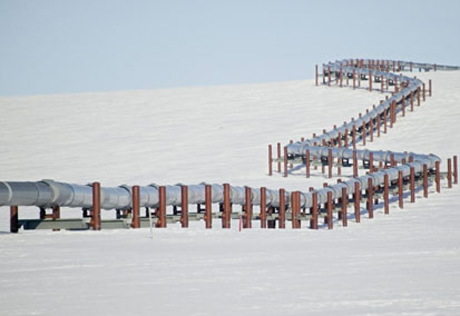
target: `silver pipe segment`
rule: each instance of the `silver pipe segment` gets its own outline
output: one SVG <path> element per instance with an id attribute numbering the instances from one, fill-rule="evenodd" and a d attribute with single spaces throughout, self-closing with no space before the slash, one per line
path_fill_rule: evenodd
<path id="1" fill-rule="evenodd" d="M 65 183 L 52 180 L 42 180 L 37 182 L 19 182 L 15 181 L 5 182 L 0 182 L 0 206 L 35 206 L 43 208 L 50 208 L 56 206 L 88 209 L 92 208 L 92 189 L 91 184 L 83 185 Z M 132 208 L 132 187 L 125 185 L 117 187 L 101 187 L 101 208 L 107 210 L 117 209 L 124 210 Z M 140 206 L 154 208 L 159 206 L 159 185 L 151 184 L 147 186 L 140 186 Z M 205 204 L 205 183 L 188 186 L 188 204 Z M 166 192 L 166 206 L 179 206 L 182 202 L 181 184 L 165 186 Z M 246 201 L 245 187 L 235 186 L 230 186 L 230 200 L 233 205 L 244 205 Z M 224 193 L 223 185 L 217 184 L 210 184 L 212 189 L 212 203 L 224 203 Z M 279 207 L 279 191 L 266 189 L 266 202 L 267 206 Z M 260 188 L 251 188 L 251 204 L 260 206 Z M 286 205 L 289 203 L 290 194 L 286 191 L 285 196 Z"/>

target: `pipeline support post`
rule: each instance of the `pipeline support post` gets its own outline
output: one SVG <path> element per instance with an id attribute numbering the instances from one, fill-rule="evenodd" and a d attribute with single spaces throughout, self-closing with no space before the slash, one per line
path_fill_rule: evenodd
<path id="1" fill-rule="evenodd" d="M 279 191 L 279 209 L 278 226 L 280 229 L 284 229 L 285 227 L 285 212 L 286 210 L 285 191 L 286 190 L 281 188 Z"/>
<path id="2" fill-rule="evenodd" d="M 415 169 L 414 167 L 410 167 L 410 185 L 411 197 L 410 202 L 413 203 L 415 202 Z"/>
<path id="3" fill-rule="evenodd" d="M 228 183 L 224 183 L 226 184 L 223 184 L 223 192 L 224 190 L 223 197 L 223 210 L 222 223 L 222 227 L 225 229 L 229 229 L 231 226 L 231 219 L 232 207 L 230 197 L 230 186 Z"/>
<path id="4" fill-rule="evenodd" d="M 100 191 L 101 193 L 100 187 L 100 183 L 95 181 L 92 185 L 92 215 L 91 223 L 94 230 L 100 230 L 101 228 L 100 213 L 100 206 L 101 208 L 100 201 L 101 201 L 100 196 Z"/>
<path id="5" fill-rule="evenodd" d="M 317 192 L 313 192 L 312 195 L 312 202 L 311 213 L 310 228 L 315 230 L 318 229 L 318 199 Z"/>
<path id="6" fill-rule="evenodd" d="M 132 218 L 131 227 L 137 229 L 135 228 L 140 228 L 140 190 L 139 186 L 136 185 L 132 187 Z"/>
<path id="7" fill-rule="evenodd" d="M 183 228 L 187 228 L 189 226 L 188 207 L 188 187 L 184 185 L 184 186 L 181 187 L 181 217 L 180 221 Z"/>
<path id="8" fill-rule="evenodd" d="M 373 182 L 372 178 L 368 178 L 367 198 L 367 206 L 369 218 L 371 218 L 371 220 L 374 216 L 373 215 Z"/>
<path id="9" fill-rule="evenodd" d="M 440 163 L 441 162 L 437 161 L 435 163 L 435 169 L 436 175 L 435 173 L 436 190 L 437 193 L 440 193 L 441 189 L 440 182 Z"/>
<path id="10" fill-rule="evenodd" d="M 156 212 L 156 215 L 158 219 L 156 226 L 158 228 L 165 228 L 167 227 L 166 216 L 166 189 L 164 186 L 160 186 L 159 189 L 159 204 L 158 208 Z"/>
<path id="11" fill-rule="evenodd" d="M 385 174 L 384 177 L 384 190 L 383 194 L 384 204 L 384 212 L 385 214 L 389 214 L 389 178 L 388 174 Z"/>
<path id="12" fill-rule="evenodd" d="M 10 206 L 10 232 L 13 233 L 18 233 L 19 229 L 18 209 L 18 206 Z"/>
<path id="13" fill-rule="evenodd" d="M 261 228 L 263 229 L 267 228 L 267 224 L 266 199 L 266 189 L 265 187 L 261 187 L 260 190 L 260 220 Z"/>
<path id="14" fill-rule="evenodd" d="M 341 205 L 341 209 L 342 223 L 343 227 L 347 227 L 347 221 L 348 213 L 347 215 L 348 199 L 347 188 L 343 187 L 342 188 Z"/>
<path id="15" fill-rule="evenodd" d="M 361 198 L 360 185 L 358 182 L 355 182 L 354 185 L 354 193 L 355 211 L 355 219 L 356 223 L 360 223 L 360 202 Z"/>
<path id="16" fill-rule="evenodd" d="M 332 192 L 328 191 L 327 194 L 327 219 L 328 229 L 333 229 L 333 205 Z"/>
<path id="17" fill-rule="evenodd" d="M 428 198 L 428 169 L 426 164 L 424 164 L 423 167 L 423 181 L 424 197 L 427 198 Z"/>
<path id="18" fill-rule="evenodd" d="M 300 213 L 301 208 L 300 205 L 300 193 L 301 192 L 297 191 L 296 192 L 292 192 L 291 197 L 292 218 L 292 228 L 295 229 L 300 229 L 301 227 L 301 222 L 297 217 Z"/>
<path id="19" fill-rule="evenodd" d="M 400 208 L 402 209 L 403 207 L 403 174 L 401 170 L 399 170 L 398 175 L 398 183 L 399 207 Z"/>
<path id="20" fill-rule="evenodd" d="M 245 205 L 244 224 L 244 228 L 248 228 L 248 229 L 252 228 L 252 195 L 251 188 L 249 187 L 245 187 Z"/>
<path id="21" fill-rule="evenodd" d="M 205 185 L 205 215 L 204 220 L 205 218 L 205 223 L 206 229 L 211 229 L 212 227 L 212 186 L 210 185 Z"/>
<path id="22" fill-rule="evenodd" d="M 284 148 L 284 177 L 288 177 L 288 149 L 286 145 Z"/>

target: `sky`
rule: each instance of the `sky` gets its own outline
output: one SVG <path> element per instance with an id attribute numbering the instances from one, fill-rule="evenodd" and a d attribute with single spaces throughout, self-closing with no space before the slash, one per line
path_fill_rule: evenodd
<path id="1" fill-rule="evenodd" d="M 88 92 L 270 82 L 309 79 L 313 78 L 315 65 L 338 59 L 356 58 L 398 59 L 443 64 L 460 65 L 460 1 L 445 0 L 431 1 L 420 0 L 396 1 L 353 0 L 349 1 L 239 1 L 181 1 L 177 0 L 157 1 L 44 0 L 40 1 L 0 0 L 0 96 Z"/>

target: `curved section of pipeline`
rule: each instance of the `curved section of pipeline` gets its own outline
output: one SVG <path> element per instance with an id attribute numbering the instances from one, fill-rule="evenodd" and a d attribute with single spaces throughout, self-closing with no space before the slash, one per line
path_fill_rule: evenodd
<path id="1" fill-rule="evenodd" d="M 328 152 L 331 148 L 333 158 L 344 158 L 348 159 L 353 157 L 353 150 L 346 148 L 322 147 L 313 145 L 337 139 L 338 135 L 350 134 L 353 129 L 357 130 L 389 109 L 393 101 L 399 104 L 404 100 L 408 100 L 412 94 L 419 93 L 423 84 L 421 80 L 373 69 L 344 66 L 346 60 L 323 65 L 323 72 L 341 72 L 346 76 L 352 75 L 369 76 L 370 81 L 374 78 L 382 78 L 392 81 L 404 82 L 404 88 L 390 97 L 370 112 L 359 118 L 312 139 L 288 145 L 288 155 L 293 158 L 298 157 L 304 158 L 306 150 L 310 151 L 311 155 L 321 157 L 328 157 Z M 91 184 L 87 185 L 70 184 L 51 180 L 44 180 L 36 182 L 0 182 L 0 206 L 37 206 L 43 208 L 48 208 L 56 206 L 88 209 L 92 208 L 92 191 Z M 368 178 L 372 179 L 373 187 L 383 184 L 385 173 L 391 182 L 397 179 L 401 170 L 404 177 L 409 176 L 410 168 L 414 168 L 416 174 L 422 174 L 424 164 L 431 170 L 441 158 L 431 154 L 427 155 L 410 153 L 402 153 L 387 151 L 372 151 L 374 161 L 390 162 L 392 154 L 396 162 L 409 161 L 409 156 L 414 160 L 410 163 L 372 173 L 321 189 L 315 190 L 318 196 L 318 203 L 325 203 L 327 199 L 327 193 L 332 192 L 333 199 L 340 198 L 342 188 L 346 187 L 349 194 L 354 193 L 355 188 L 354 184 L 358 181 L 361 190 L 366 190 L 368 185 Z M 125 185 L 117 187 L 101 187 L 101 208 L 108 210 L 114 209 L 123 210 L 132 208 L 132 188 Z M 140 206 L 154 208 L 159 206 L 159 186 L 155 184 L 140 187 Z M 205 183 L 193 185 L 188 185 L 188 204 L 205 204 Z M 166 186 L 166 206 L 181 206 L 181 184 L 170 186 Z M 241 205 L 246 204 L 245 187 L 230 186 L 230 199 L 232 204 Z M 212 184 L 212 203 L 224 203 L 224 193 L 223 185 L 217 184 Z M 279 191 L 266 189 L 266 206 L 279 207 Z M 301 193 L 301 207 L 308 208 L 312 206 L 312 192 Z M 399 67 L 404 68 L 410 65 L 415 68 L 432 69 L 434 65 L 418 63 L 398 62 Z M 260 188 L 251 188 L 251 204 L 260 205 Z M 357 157 L 361 160 L 369 159 L 370 150 L 357 150 Z M 459 70 L 459 67 L 436 65 L 437 70 Z M 290 203 L 290 192 L 285 192 L 286 206 Z M 363 65 L 368 66 L 371 61 L 363 60 Z"/>

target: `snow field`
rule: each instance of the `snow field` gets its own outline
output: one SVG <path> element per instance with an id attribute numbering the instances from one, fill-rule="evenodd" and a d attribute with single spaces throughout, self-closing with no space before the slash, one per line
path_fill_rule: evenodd
<path id="1" fill-rule="evenodd" d="M 190 229 L 182 229 L 177 225 L 154 231 L 154 239 L 149 239 L 149 229 L 75 232 L 23 231 L 16 235 L 0 233 L 0 314 L 17 315 L 143 314 L 176 315 L 305 315 L 401 315 L 457 315 L 460 310 L 460 238 L 458 210 L 459 186 L 447 190 L 444 182 L 441 195 L 430 192 L 429 199 L 423 199 L 419 191 L 415 205 L 406 202 L 403 211 L 392 203 L 389 216 L 378 208 L 372 221 L 363 214 L 361 225 L 350 219 L 348 229 L 335 224 L 334 231 L 301 229 L 271 230 L 252 229 L 238 232 L 235 220 L 230 231 L 219 229 L 220 221 L 213 222 L 216 229 L 205 231 L 203 222 L 191 223 Z M 106 186 L 158 183 L 162 184 L 211 182 L 301 190 L 321 186 L 327 179 L 317 176 L 307 180 L 300 175 L 285 179 L 278 175 L 267 177 L 267 144 L 310 136 L 365 112 L 382 97 L 379 93 L 335 87 L 315 87 L 313 80 L 269 84 L 27 97 L 23 98 L 0 98 L 1 117 L 2 180 L 36 180 L 47 178 L 81 184 L 97 180 Z M 413 73 L 422 79 L 433 78 L 433 97 L 398 122 L 393 129 L 365 148 L 434 153 L 444 159 L 460 153 L 458 137 L 460 74 L 456 72 Z M 9 208 L 1 207 L 0 231 L 8 232 Z M 20 217 L 38 217 L 38 211 L 33 208 L 20 208 Z M 73 217 L 81 215 L 78 210 L 63 210 L 61 214 Z M 109 210 L 104 216 L 114 216 Z"/>

